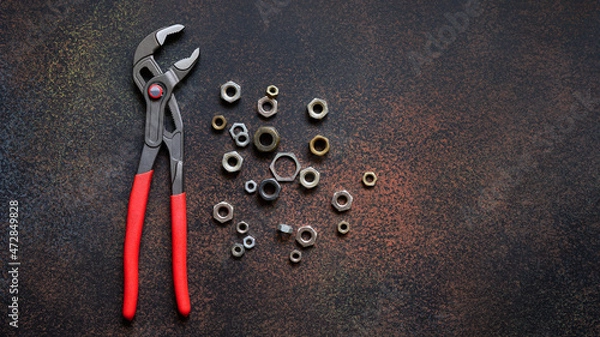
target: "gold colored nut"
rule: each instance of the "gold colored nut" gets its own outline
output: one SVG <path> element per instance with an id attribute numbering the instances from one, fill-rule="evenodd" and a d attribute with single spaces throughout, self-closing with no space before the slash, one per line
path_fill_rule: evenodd
<path id="1" fill-rule="evenodd" d="M 338 232 L 343 235 L 347 234 L 348 233 L 350 229 L 350 225 L 349 223 L 345 221 L 342 221 L 338 223 L 337 228 Z"/>
<path id="2" fill-rule="evenodd" d="M 365 186 L 370 187 L 376 186 L 375 185 L 377 181 L 377 177 L 375 173 L 370 171 L 366 172 L 365 172 L 362 178 L 362 181 Z"/>
<path id="3" fill-rule="evenodd" d="M 225 117 L 222 115 L 215 115 L 212 119 L 212 120 L 211 124 L 213 129 L 217 131 L 221 131 L 225 129 L 227 125 L 227 121 Z"/>
<path id="4" fill-rule="evenodd" d="M 258 112 L 263 117 L 267 118 L 271 117 L 277 113 L 277 100 L 273 98 L 266 96 L 265 96 L 259 100 L 257 104 Z"/>
<path id="5" fill-rule="evenodd" d="M 280 141 L 280 137 L 278 131 L 273 127 L 267 126 L 263 126 L 258 128 L 253 137 L 253 142 L 256 148 L 261 152 L 269 152 L 274 151 L 277 147 Z"/>
<path id="6" fill-rule="evenodd" d="M 307 110 L 310 117 L 317 120 L 323 119 L 328 113 L 328 108 L 327 103 L 325 100 L 318 98 L 314 98 L 307 106 Z"/>
<path id="7" fill-rule="evenodd" d="M 267 87 L 266 94 L 267 96 L 271 98 L 277 98 L 277 97 L 279 93 L 279 88 L 274 85 L 270 85 Z"/>
<path id="8" fill-rule="evenodd" d="M 311 153 L 318 156 L 323 156 L 329 152 L 330 148 L 330 144 L 328 138 L 325 137 L 320 135 L 317 135 L 310 141 L 309 146 Z"/>

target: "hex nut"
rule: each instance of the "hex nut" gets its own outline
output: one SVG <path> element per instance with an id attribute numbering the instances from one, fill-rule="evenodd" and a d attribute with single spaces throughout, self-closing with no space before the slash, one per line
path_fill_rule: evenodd
<path id="1" fill-rule="evenodd" d="M 317 232 L 310 226 L 303 226 L 298 229 L 296 236 L 296 240 L 301 246 L 306 248 L 315 244 L 317 237 Z"/>
<path id="2" fill-rule="evenodd" d="M 346 221 L 340 221 L 337 226 L 337 230 L 340 234 L 344 235 L 348 233 L 350 229 L 350 224 Z"/>
<path id="3" fill-rule="evenodd" d="M 276 99 L 268 97 L 269 96 L 265 96 L 258 100 L 257 106 L 258 112 L 261 116 L 267 118 L 271 117 L 277 113 L 277 104 L 278 104 Z"/>
<path id="4" fill-rule="evenodd" d="M 245 124 L 243 123 L 235 123 L 230 127 L 229 132 L 233 140 L 234 139 L 235 139 L 238 135 L 243 133 L 248 134 L 248 130 Z"/>
<path id="5" fill-rule="evenodd" d="M 312 167 L 307 167 L 309 168 L 302 169 L 300 172 L 299 180 L 301 185 L 308 189 L 311 189 L 317 186 L 319 182 L 320 178 L 320 174 L 317 170 Z"/>
<path id="6" fill-rule="evenodd" d="M 293 234 L 293 227 L 289 225 L 285 224 L 280 224 L 277 226 L 277 230 L 282 233 L 284 234 L 288 234 L 289 235 Z"/>
<path id="7" fill-rule="evenodd" d="M 240 132 L 242 133 L 238 133 L 234 138 L 234 140 L 235 144 L 239 147 L 246 147 L 250 142 L 250 138 L 248 133 Z"/>
<path id="8" fill-rule="evenodd" d="M 274 158 L 270 165 L 270 169 L 273 175 L 277 181 L 284 182 L 290 182 L 294 181 L 301 168 L 301 166 L 297 158 L 293 153 L 289 152 L 279 152 Z M 276 162 L 281 158 L 288 158 L 293 161 L 295 165 L 295 169 L 293 174 L 289 176 L 285 177 L 278 174 L 276 168 Z"/>
<path id="9" fill-rule="evenodd" d="M 261 198 L 266 201 L 273 201 L 278 198 L 281 191 L 281 187 L 279 183 L 273 178 L 269 178 L 262 181 L 259 186 L 258 191 Z"/>
<path id="10" fill-rule="evenodd" d="M 243 161 L 243 157 L 236 151 L 231 151 L 229 152 L 228 152 L 223 155 L 222 164 L 223 168 L 228 172 L 233 173 L 233 172 L 237 172 L 241 169 Z"/>
<path id="11" fill-rule="evenodd" d="M 255 246 L 256 242 L 255 238 L 251 236 L 246 236 L 243 240 L 243 244 L 246 249 L 251 249 Z"/>
<path id="12" fill-rule="evenodd" d="M 374 172 L 370 171 L 366 172 L 365 172 L 362 178 L 362 181 L 364 185 L 368 187 L 374 187 L 378 179 L 377 176 Z"/>
<path id="13" fill-rule="evenodd" d="M 245 182 L 244 188 L 247 193 L 252 194 L 256 192 L 258 186 L 256 182 L 254 180 L 250 180 Z"/>
<path id="14" fill-rule="evenodd" d="M 271 98 L 277 98 L 277 97 L 279 93 L 279 88 L 274 85 L 269 85 L 266 90 L 266 95 Z"/>
<path id="15" fill-rule="evenodd" d="M 222 115 L 215 115 L 212 119 L 211 124 L 213 129 L 217 131 L 221 131 L 225 129 L 227 125 L 227 121 L 225 117 Z"/>
<path id="16" fill-rule="evenodd" d="M 330 144 L 328 138 L 325 137 L 321 135 L 318 135 L 311 139 L 309 143 L 309 147 L 312 154 L 319 156 L 323 156 L 329 152 L 330 148 Z"/>
<path id="17" fill-rule="evenodd" d="M 292 263 L 298 263 L 300 262 L 302 257 L 302 253 L 298 250 L 294 250 L 290 253 L 289 258 Z"/>
<path id="18" fill-rule="evenodd" d="M 314 98 L 307 106 L 307 110 L 310 117 L 317 120 L 323 119 L 328 113 L 328 106 L 326 101 L 322 99 L 318 98 Z"/>
<path id="19" fill-rule="evenodd" d="M 242 221 L 236 224 L 236 231 L 240 234 L 245 234 L 247 233 L 249 229 L 249 225 L 246 222 Z"/>
<path id="20" fill-rule="evenodd" d="M 278 147 L 280 140 L 279 134 L 275 128 L 270 126 L 263 126 L 258 128 L 254 135 L 253 140 L 254 146 L 261 152 L 272 152 Z"/>
<path id="21" fill-rule="evenodd" d="M 232 205 L 224 201 L 222 201 L 214 206 L 213 209 L 213 216 L 215 220 L 221 223 L 224 223 L 229 221 L 233 219 L 233 215 L 234 209 Z"/>
<path id="22" fill-rule="evenodd" d="M 232 81 L 229 81 L 224 84 L 221 87 L 220 94 L 221 92 L 221 98 L 227 102 L 232 103 L 238 100 L 241 96 L 241 87 L 236 83 Z"/>
<path id="23" fill-rule="evenodd" d="M 244 255 L 245 251 L 245 249 L 243 245 L 239 243 L 235 243 L 232 248 L 231 251 L 233 256 L 237 258 L 238 258 Z"/>
<path id="24" fill-rule="evenodd" d="M 343 191 L 338 191 L 334 193 L 332 200 L 332 204 L 335 209 L 340 212 L 346 211 L 350 209 L 352 205 L 353 199 L 353 198 L 349 192 L 345 190 L 341 190 Z"/>

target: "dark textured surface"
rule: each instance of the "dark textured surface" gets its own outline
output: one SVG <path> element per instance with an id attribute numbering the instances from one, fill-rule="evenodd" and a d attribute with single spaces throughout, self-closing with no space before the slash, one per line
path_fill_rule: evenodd
<path id="1" fill-rule="evenodd" d="M 335 1 L 192 1 L 152 2 L 63 0 L 55 3 L 33 0 L 0 3 L 0 158 L 2 217 L 7 220 L 9 199 L 20 201 L 20 326 L 17 331 L 8 326 L 7 248 L 3 248 L 0 335 L 49 336 L 99 335 L 307 336 L 600 336 L 600 6 L 598 1 L 481 1 L 467 9 L 465 1 Z M 157 57 L 164 68 L 199 46 L 202 54 L 198 66 L 176 91 L 185 127 L 185 171 L 188 200 L 188 265 L 192 312 L 188 320 L 177 317 L 171 278 L 168 162 L 164 152 L 157 158 L 140 255 L 140 292 L 137 315 L 130 325 L 121 320 L 122 257 L 127 201 L 143 142 L 144 104 L 131 79 L 132 55 L 139 41 L 156 28 L 175 23 L 187 25 L 183 35 L 171 41 Z M 243 181 L 268 177 L 269 157 L 258 156 L 250 147 L 241 151 L 246 160 L 239 176 L 224 176 L 220 167 L 221 154 L 235 147 L 226 133 L 212 133 L 209 121 L 218 112 L 232 122 L 245 122 L 252 131 L 263 124 L 276 126 L 283 138 L 279 149 L 296 153 L 304 166 L 312 165 L 322 171 L 322 182 L 315 192 L 304 193 L 296 184 L 284 184 L 281 198 L 271 206 L 243 193 Z M 232 225 L 218 226 L 211 218 L 211 206 L 224 199 L 234 204 L 236 220 L 247 220 L 258 244 L 240 260 L 232 260 L 229 249 L 238 239 Z M 278 240 L 273 230 L 278 222 L 313 226 L 320 232 L 316 247 L 306 250 L 299 266 L 290 266 L 286 257 L 296 244 Z M 279 114 L 268 122 L 257 117 L 254 104 L 270 83 L 280 87 Z M 314 96 L 327 99 L 331 113 L 322 123 L 310 123 L 303 108 Z M 242 101 L 232 106 L 221 105 L 217 87 L 231 78 L 242 86 Z M 354 208 L 346 214 L 336 214 L 328 203 L 332 193 L 344 187 L 355 196 Z M 307 143 L 316 133 L 328 136 L 333 146 L 323 160 L 309 156 Z M 447 15 L 461 11 L 470 12 L 469 21 L 452 34 Z M 378 172 L 377 187 L 365 190 L 359 180 L 366 170 Z M 335 224 L 344 218 L 353 225 L 346 238 L 335 235 Z M 1 248 L 8 245 L 7 230 L 2 229 Z"/>

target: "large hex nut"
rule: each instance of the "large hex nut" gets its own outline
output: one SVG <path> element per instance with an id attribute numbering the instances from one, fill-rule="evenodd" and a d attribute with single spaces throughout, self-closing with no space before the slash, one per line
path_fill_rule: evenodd
<path id="1" fill-rule="evenodd" d="M 338 191 L 334 193 L 332 200 L 332 204 L 335 209 L 340 212 L 346 211 L 350 209 L 352 205 L 353 199 L 353 198 L 349 192 L 345 190 L 341 190 L 343 191 Z"/>
<path id="2" fill-rule="evenodd" d="M 308 247 L 314 245 L 316 241 L 317 237 L 317 232 L 310 226 L 303 226 L 298 229 L 296 236 L 296 241 L 303 247 Z"/>
<path id="3" fill-rule="evenodd" d="M 300 164 L 298 160 L 294 154 L 290 152 L 279 152 L 274 158 L 270 165 L 270 169 L 273 175 L 277 181 L 284 182 L 290 182 L 294 181 L 301 168 Z M 281 158 L 288 158 L 293 161 L 295 165 L 295 169 L 293 174 L 289 176 L 285 177 L 278 174 L 276 167 L 277 161 Z"/>
<path id="4" fill-rule="evenodd" d="M 228 82 L 222 85 L 220 90 L 221 96 L 222 99 L 229 103 L 232 103 L 238 100 L 241 96 L 241 87 L 236 83 L 232 81 L 228 81 Z"/>
<path id="5" fill-rule="evenodd" d="M 228 152 L 223 155 L 222 164 L 223 168 L 228 172 L 233 173 L 233 172 L 237 172 L 241 169 L 243 161 L 243 157 L 236 151 L 231 151 L 229 152 Z"/>
<path id="6" fill-rule="evenodd" d="M 258 151 L 265 152 L 270 152 L 275 150 L 280 142 L 280 138 L 279 134 L 275 128 L 270 126 L 263 126 L 258 128 L 254 135 L 253 140 L 254 144 Z"/>
<path id="7" fill-rule="evenodd" d="M 316 135 L 309 143 L 309 147 L 312 154 L 319 156 L 323 156 L 329 152 L 330 148 L 330 146 L 329 139 L 321 135 Z"/>
<path id="8" fill-rule="evenodd" d="M 229 221 L 233 219 L 233 213 L 234 209 L 232 205 L 224 201 L 222 201 L 214 206 L 213 209 L 213 216 L 215 220 L 221 223 L 224 223 Z"/>
<path id="9" fill-rule="evenodd" d="M 325 100 L 318 98 L 314 98 L 307 106 L 307 110 L 309 115 L 311 118 L 319 120 L 324 118 L 328 113 L 328 108 L 327 103 Z"/>
<path id="10" fill-rule="evenodd" d="M 258 191 L 261 198 L 266 201 L 273 201 L 278 198 L 281 191 L 281 187 L 279 183 L 274 179 L 270 178 L 262 181 L 259 186 Z"/>
<path id="11" fill-rule="evenodd" d="M 277 113 L 277 104 L 278 104 L 276 99 L 266 96 L 265 96 L 258 100 L 257 106 L 258 112 L 261 116 L 267 118 L 271 117 Z"/>
<path id="12" fill-rule="evenodd" d="M 311 189 L 317 186 L 319 182 L 320 178 L 320 174 L 317 170 L 312 167 L 307 167 L 309 168 L 302 169 L 300 172 L 299 180 L 301 185 L 308 189 Z"/>

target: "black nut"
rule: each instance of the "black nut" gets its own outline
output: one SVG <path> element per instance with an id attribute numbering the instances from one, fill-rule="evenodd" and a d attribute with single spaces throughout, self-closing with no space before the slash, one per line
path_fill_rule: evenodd
<path id="1" fill-rule="evenodd" d="M 266 201 L 273 201 L 278 198 L 281 191 L 281 187 L 279 183 L 274 179 L 270 178 L 262 181 L 259 186 L 258 190 L 260 197 Z"/>

